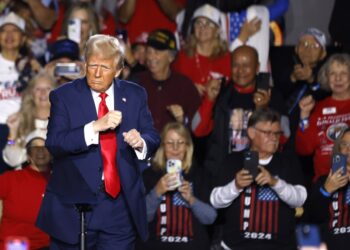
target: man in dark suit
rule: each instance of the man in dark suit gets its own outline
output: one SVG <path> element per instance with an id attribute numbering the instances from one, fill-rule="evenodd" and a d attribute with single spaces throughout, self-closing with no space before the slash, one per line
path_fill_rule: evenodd
<path id="1" fill-rule="evenodd" d="M 93 35 L 87 42 L 85 51 L 86 65 L 86 77 L 69 82 L 50 93 L 51 109 L 46 145 L 54 158 L 53 172 L 44 197 L 36 225 L 51 236 L 51 242 L 50 249 L 79 249 L 79 236 L 80 228 L 79 213 L 76 208 L 78 204 L 88 204 L 91 209 L 86 215 L 86 249 L 122 250 L 133 249 L 133 245 L 137 232 L 142 239 L 147 238 L 147 231 L 146 210 L 144 196 L 144 189 L 139 161 L 147 158 L 155 151 L 159 144 L 159 136 L 153 126 L 151 115 L 147 107 L 147 97 L 144 89 L 135 84 L 117 79 L 123 67 L 123 57 L 118 41 L 113 37 L 102 35 Z"/>

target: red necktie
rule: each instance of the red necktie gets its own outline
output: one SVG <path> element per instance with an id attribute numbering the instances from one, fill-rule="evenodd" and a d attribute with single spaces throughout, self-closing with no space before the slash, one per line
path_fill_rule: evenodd
<path id="1" fill-rule="evenodd" d="M 120 191 L 120 182 L 119 175 L 117 169 L 116 159 L 117 149 L 117 143 L 116 132 L 113 130 L 107 130 L 99 133 L 100 139 L 101 150 L 104 168 L 104 179 L 106 192 L 114 198 L 117 196 Z M 99 105 L 98 112 L 98 118 L 102 117 L 109 112 L 105 99 L 108 95 L 105 93 L 100 93 L 99 97 L 101 97 L 101 101 Z"/>

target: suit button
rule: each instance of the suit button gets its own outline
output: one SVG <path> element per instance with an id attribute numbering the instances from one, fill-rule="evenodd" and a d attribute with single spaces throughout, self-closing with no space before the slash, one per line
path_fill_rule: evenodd
<path id="1" fill-rule="evenodd" d="M 101 165 L 98 169 L 99 172 L 102 172 L 102 168 Z"/>

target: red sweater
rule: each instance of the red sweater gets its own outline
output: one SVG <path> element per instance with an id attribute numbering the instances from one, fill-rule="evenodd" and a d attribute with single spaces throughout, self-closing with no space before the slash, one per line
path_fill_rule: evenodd
<path id="1" fill-rule="evenodd" d="M 6 172 L 0 176 L 0 198 L 3 202 L 3 213 L 0 225 L 0 249 L 3 249 L 4 239 L 9 236 L 19 236 L 28 237 L 30 244 L 30 249 L 38 249 L 49 245 L 49 236 L 37 228 L 35 224 L 36 219 L 44 194 L 48 179 L 47 173 L 38 172 L 27 166 L 25 169 L 17 171 L 10 171 Z"/>
<path id="2" fill-rule="evenodd" d="M 339 134 L 340 130 L 350 126 L 350 100 L 340 101 L 335 100 L 331 97 L 329 97 L 317 103 L 309 119 L 309 126 L 303 133 L 300 128 L 297 129 L 296 138 L 296 150 L 299 155 L 309 155 L 314 153 L 313 163 L 315 175 L 314 180 L 318 179 L 322 175 L 328 175 L 331 164 L 331 157 L 334 141 Z"/>
<path id="3" fill-rule="evenodd" d="M 206 57 L 197 54 L 190 58 L 182 49 L 178 55 L 176 62 L 174 64 L 174 70 L 183 74 L 192 80 L 193 83 L 198 84 L 205 84 L 212 78 L 209 72 L 216 72 L 221 74 L 227 78 L 231 78 L 231 61 L 229 52 L 225 53 L 223 56 L 213 59 Z"/>

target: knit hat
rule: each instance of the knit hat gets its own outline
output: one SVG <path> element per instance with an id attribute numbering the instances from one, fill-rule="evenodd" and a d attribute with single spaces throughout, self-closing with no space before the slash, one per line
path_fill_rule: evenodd
<path id="1" fill-rule="evenodd" d="M 305 31 L 300 34 L 299 39 L 304 36 L 307 35 L 309 35 L 315 38 L 317 42 L 321 45 L 323 49 L 326 49 L 326 37 L 324 33 L 318 29 L 311 27 L 313 28 L 309 28 Z"/>
<path id="2" fill-rule="evenodd" d="M 175 50 L 177 49 L 175 35 L 171 31 L 164 29 L 157 29 L 150 33 L 147 40 L 147 45 L 156 49 L 161 50 Z"/>
<path id="3" fill-rule="evenodd" d="M 24 19 L 17 15 L 13 12 L 11 12 L 8 14 L 0 17 L 0 27 L 2 27 L 7 24 L 11 24 L 16 26 L 17 27 L 23 32 L 25 31 L 25 23 Z"/>
<path id="4" fill-rule="evenodd" d="M 205 4 L 200 7 L 196 9 L 192 17 L 192 21 L 193 20 L 199 17 L 204 17 L 215 23 L 217 26 L 221 27 L 221 12 L 216 8 L 208 4 Z"/>

